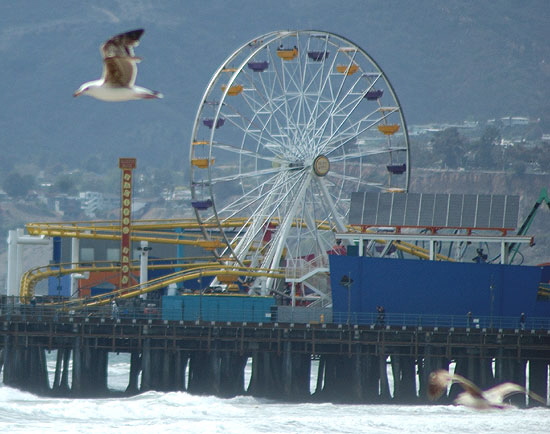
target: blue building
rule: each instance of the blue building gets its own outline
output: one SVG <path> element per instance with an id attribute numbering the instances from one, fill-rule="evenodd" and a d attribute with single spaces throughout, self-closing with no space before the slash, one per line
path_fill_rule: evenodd
<path id="1" fill-rule="evenodd" d="M 471 325 L 489 326 L 492 319 L 507 322 L 501 326 L 515 327 L 520 316 L 523 312 L 528 321 L 550 319 L 550 299 L 539 292 L 540 283 L 550 281 L 550 266 L 524 266 L 501 264 L 487 264 L 364 257 L 330 255 L 330 261 L 334 322 L 346 323 L 351 314 L 350 322 L 376 323 L 378 306 L 385 307 L 385 324 L 418 325 L 418 321 L 428 321 L 444 325 L 464 326 L 469 321 L 478 320 Z M 352 283 L 348 288 L 347 283 L 351 277 Z"/>

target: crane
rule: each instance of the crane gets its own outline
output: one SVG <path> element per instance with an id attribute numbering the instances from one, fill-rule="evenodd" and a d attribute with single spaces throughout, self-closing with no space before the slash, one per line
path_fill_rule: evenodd
<path id="1" fill-rule="evenodd" d="M 528 215 L 521 226 L 517 231 L 517 235 L 525 235 L 528 231 L 531 225 L 538 210 L 543 203 L 546 203 L 550 210 L 550 198 L 547 189 L 543 188 L 540 193 L 539 196 Z M 519 250 L 520 244 L 518 243 L 511 243 L 508 247 L 509 263 L 513 263 L 515 257 Z"/>

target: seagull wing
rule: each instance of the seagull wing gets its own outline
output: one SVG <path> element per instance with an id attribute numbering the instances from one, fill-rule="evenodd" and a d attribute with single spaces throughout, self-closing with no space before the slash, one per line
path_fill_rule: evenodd
<path id="1" fill-rule="evenodd" d="M 111 57 L 134 57 L 133 47 L 139 45 L 139 40 L 144 32 L 143 28 L 120 34 L 112 37 L 101 46 L 101 51 L 104 58 Z"/>
<path id="2" fill-rule="evenodd" d="M 465 391 L 471 395 L 475 397 L 479 397 L 482 398 L 483 396 L 483 392 L 472 382 L 464 377 L 461 376 L 457 374 L 453 374 L 455 375 L 452 375 L 452 382 L 460 384 Z"/>
<path id="3" fill-rule="evenodd" d="M 506 398 L 515 394 L 528 394 L 532 398 L 546 405 L 546 401 L 541 397 L 533 392 L 528 391 L 523 387 L 517 384 L 509 382 L 506 382 L 493 387 L 483 392 L 484 397 L 489 401 L 493 403 L 499 404 L 503 402 Z"/>
<path id="4" fill-rule="evenodd" d="M 104 63 L 103 78 L 105 83 L 117 87 L 131 87 L 134 85 L 137 74 L 137 65 L 135 60 L 129 60 L 132 58 L 126 58 L 112 57 L 104 59 Z"/>
<path id="5" fill-rule="evenodd" d="M 114 86 L 130 87 L 134 85 L 137 72 L 137 63 L 140 59 L 135 57 L 133 48 L 139 44 L 139 39 L 145 30 L 138 29 L 114 36 L 107 41 L 101 46 L 101 50 L 104 61 L 103 76 L 105 83 Z"/>
<path id="6" fill-rule="evenodd" d="M 482 392 L 475 384 L 463 377 L 457 374 L 451 374 L 445 370 L 439 370 L 431 373 L 429 378 L 427 391 L 429 399 L 434 400 L 438 399 L 446 390 L 449 385 L 453 383 L 457 383 L 461 385 L 466 392 L 475 397 L 482 397 Z"/>

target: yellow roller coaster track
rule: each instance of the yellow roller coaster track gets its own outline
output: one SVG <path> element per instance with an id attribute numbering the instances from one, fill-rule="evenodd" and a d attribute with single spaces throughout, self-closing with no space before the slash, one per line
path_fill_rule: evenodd
<path id="1" fill-rule="evenodd" d="M 206 229 L 216 229 L 220 227 L 228 229 L 241 228 L 250 224 L 250 220 L 245 218 L 233 218 L 225 220 L 219 224 L 215 223 L 199 223 L 194 219 L 139 220 L 132 221 L 132 239 L 173 244 L 196 244 L 202 242 L 200 231 Z M 103 239 L 120 239 L 120 222 L 113 220 L 91 222 L 87 221 L 41 223 L 26 223 L 26 230 L 31 235 L 40 235 L 52 237 L 56 236 L 65 237 Z M 323 221 L 319 221 L 316 227 L 320 229 L 329 230 L 329 226 Z M 305 221 L 298 219 L 292 224 L 296 226 L 306 226 Z M 278 222 L 276 218 L 269 222 L 277 226 Z M 179 229 L 186 232 L 178 232 Z"/>
<path id="2" fill-rule="evenodd" d="M 196 221 L 190 220 L 169 220 L 159 221 L 147 220 L 133 221 L 131 238 L 136 241 L 146 241 L 157 243 L 206 246 L 212 248 L 212 244 L 205 244 L 206 241 L 220 241 L 215 247 L 224 247 L 220 240 L 205 240 Z M 120 221 L 98 221 L 96 222 L 74 222 L 52 223 L 30 223 L 26 224 L 27 231 L 30 235 L 54 237 L 56 236 L 73 238 L 88 239 L 120 240 Z M 179 229 L 186 232 L 178 232 Z"/>
<path id="3" fill-rule="evenodd" d="M 29 300 L 34 294 L 35 287 L 38 282 L 49 277 L 59 277 L 71 274 L 80 274 L 88 272 L 120 272 L 120 265 L 115 261 L 95 261 L 91 263 L 67 263 L 53 264 L 35 267 L 28 270 L 22 275 L 20 286 L 20 296 L 25 300 Z M 214 264 L 215 258 L 174 258 L 150 259 L 148 269 L 160 269 L 175 268 L 182 269 L 204 265 L 206 266 Z M 139 261 L 133 260 L 130 268 L 134 271 L 139 269 Z M 191 265 L 188 261 L 194 261 Z"/>
<path id="4" fill-rule="evenodd" d="M 219 241 L 218 247 L 225 247 L 220 238 L 215 240 L 205 240 L 198 231 L 206 226 L 193 219 L 167 219 L 165 220 L 136 220 L 132 222 L 132 239 L 138 241 L 145 241 L 172 244 L 182 244 L 203 246 L 208 249 L 213 248 L 212 241 Z M 56 236 L 65 237 L 116 240 L 120 239 L 120 221 L 79 222 L 47 223 L 26 223 L 27 232 L 31 235 L 39 235 L 52 237 Z M 402 251 L 425 259 L 429 258 L 429 250 L 404 242 L 395 242 L 396 248 Z M 238 228 L 249 223 L 243 218 L 226 219 L 222 226 L 228 228 Z M 438 254 L 436 259 L 441 260 L 454 261 L 450 257 Z M 207 225 L 208 228 L 218 228 L 218 224 Z M 295 225 L 305 225 L 304 221 L 297 221 Z M 326 229 L 322 222 L 318 222 L 318 227 Z M 354 227 L 348 227 L 349 231 L 354 231 Z M 186 232 L 176 232 L 177 228 Z M 380 244 L 384 241 L 377 240 Z"/>
<path id="5" fill-rule="evenodd" d="M 263 276 L 277 278 L 283 278 L 284 274 L 281 270 L 257 269 L 246 267 L 225 266 L 218 263 L 200 263 L 198 264 L 181 264 L 188 266 L 185 269 L 147 282 L 143 284 L 139 284 L 123 289 L 119 289 L 108 293 L 86 298 L 78 298 L 56 303 L 51 303 L 52 306 L 58 306 L 68 310 L 73 310 L 88 307 L 100 306 L 108 303 L 113 299 L 127 299 L 137 297 L 141 295 L 167 286 L 171 284 L 189 280 L 196 280 L 205 277 L 215 277 L 223 273 L 226 276 L 231 275 L 235 277 L 235 282 L 239 278 L 244 276 L 249 277 L 258 277 Z M 93 267 L 81 267 L 80 272 L 84 271 L 88 268 Z M 77 269 L 71 269 L 70 272 L 76 272 Z"/>
<path id="6" fill-rule="evenodd" d="M 429 250 L 415 245 L 413 244 L 401 241 L 395 241 L 394 245 L 397 249 L 406 253 L 419 257 L 419 258 L 428 260 L 430 257 Z M 456 262 L 455 260 L 449 257 L 440 254 L 436 254 L 436 260 L 443 261 L 447 261 Z"/>

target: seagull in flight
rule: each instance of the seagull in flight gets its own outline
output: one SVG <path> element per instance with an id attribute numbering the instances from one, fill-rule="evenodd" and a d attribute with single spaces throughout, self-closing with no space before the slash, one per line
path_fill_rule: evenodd
<path id="1" fill-rule="evenodd" d="M 141 59 L 135 56 L 133 48 L 139 44 L 139 40 L 145 30 L 141 29 L 136 29 L 112 37 L 103 44 L 100 49 L 103 59 L 103 74 L 100 79 L 87 82 L 81 85 L 79 89 L 73 94 L 74 98 L 80 95 L 87 95 L 103 101 L 115 102 L 142 99 L 156 99 L 164 97 L 161 93 L 135 85 L 137 73 L 137 64 Z"/>
<path id="2" fill-rule="evenodd" d="M 501 409 L 513 407 L 502 402 L 508 397 L 515 394 L 527 394 L 532 398 L 546 405 L 546 400 L 534 393 L 517 384 L 509 382 L 503 383 L 484 391 L 480 389 L 473 383 L 467 379 L 457 374 L 451 374 L 445 370 L 438 370 L 431 373 L 429 377 L 428 390 L 428 395 L 429 399 L 434 400 L 438 399 L 446 390 L 448 386 L 453 383 L 459 383 L 465 391 L 459 394 L 453 403 L 465 406 L 479 410 L 496 409 Z"/>

